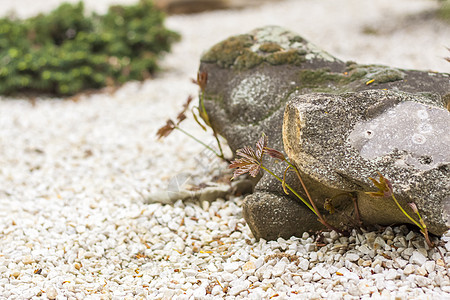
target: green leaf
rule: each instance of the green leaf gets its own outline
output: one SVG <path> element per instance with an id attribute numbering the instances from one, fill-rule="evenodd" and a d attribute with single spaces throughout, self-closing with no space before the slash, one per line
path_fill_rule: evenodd
<path id="1" fill-rule="evenodd" d="M 198 118 L 194 111 L 192 109 L 192 114 L 194 118 L 194 119 L 201 128 L 205 131 L 207 131 L 207 128 L 202 124 L 201 123 Z M 198 111 L 198 107 L 194 107 L 197 108 Z"/>

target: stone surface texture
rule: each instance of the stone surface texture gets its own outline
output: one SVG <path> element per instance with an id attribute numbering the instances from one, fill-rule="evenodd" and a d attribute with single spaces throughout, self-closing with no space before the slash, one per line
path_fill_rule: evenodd
<path id="1" fill-rule="evenodd" d="M 433 232 L 439 234 L 447 230 L 448 211 L 444 205 L 450 201 L 448 165 L 450 161 L 450 136 L 445 132 L 450 126 L 450 113 L 441 104 L 436 97 L 424 97 L 418 94 L 414 94 L 380 90 L 368 90 L 363 92 L 340 94 L 307 94 L 295 97 L 288 103 L 285 113 L 283 131 L 284 144 L 288 156 L 304 174 L 312 179 L 313 190 L 312 196 L 324 207 L 320 200 L 330 198 L 338 213 L 328 216 L 335 223 L 345 223 L 345 218 L 353 213 L 352 201 L 338 196 L 344 192 L 353 193 L 357 198 L 362 221 L 366 224 L 376 224 L 411 223 L 397 208 L 392 198 L 376 198 L 366 195 L 366 191 L 374 190 L 374 186 L 369 177 L 378 178 L 377 171 L 388 177 L 394 188 L 395 196 L 411 215 L 416 215 L 408 208 L 407 203 L 413 202 L 419 207 L 429 229 Z"/>
<path id="2" fill-rule="evenodd" d="M 360 65 L 354 62 L 344 62 L 317 47 L 300 36 L 281 27 L 269 26 L 254 30 L 249 33 L 231 37 L 210 48 L 201 58 L 200 70 L 208 73 L 205 104 L 213 126 L 228 142 L 233 152 L 246 145 L 253 146 L 263 132 L 269 136 L 269 146 L 279 150 L 286 149 L 289 156 L 299 167 L 309 190 L 321 207 L 325 196 L 333 197 L 333 204 L 339 213 L 326 216 L 331 224 L 346 227 L 355 214 L 352 198 L 357 196 L 363 218 L 368 224 L 384 224 L 408 222 L 393 202 L 384 201 L 385 206 L 380 206 L 377 199 L 369 199 L 363 192 L 373 190 L 368 177 L 375 177 L 379 171 L 392 180 L 403 205 L 408 201 L 414 200 L 423 214 L 431 232 L 441 234 L 447 229 L 445 212 L 449 200 L 443 198 L 449 190 L 448 159 L 448 140 L 434 136 L 445 128 L 448 121 L 448 111 L 444 109 L 449 103 L 450 79 L 449 74 L 423 71 L 398 69 L 379 65 Z M 257 182 L 253 193 L 244 200 L 243 214 L 256 238 L 274 239 L 278 237 L 301 236 L 302 232 L 316 230 L 319 226 L 314 215 L 299 201 L 284 194 L 278 181 L 267 174 Z M 330 144 L 320 150 L 316 140 L 302 146 L 310 147 L 308 156 L 302 156 L 299 149 L 292 151 L 283 142 L 283 123 L 286 104 L 314 110 L 316 98 L 329 113 L 320 116 L 327 123 L 310 129 L 321 142 Z M 350 157 L 341 157 L 342 152 L 332 147 L 339 140 L 346 151 L 353 150 L 354 162 Z M 327 158 L 320 163 L 333 165 L 317 168 L 313 172 L 315 156 L 321 153 Z M 285 169 L 283 165 L 266 160 L 265 165 L 279 174 Z M 384 135 L 374 134 L 376 140 L 366 139 L 367 129 L 376 126 Z M 274 211 L 273 203 L 277 203 L 278 210 L 292 217 L 289 221 L 268 212 Z M 287 181 L 301 191 L 295 175 L 288 173 Z M 419 128 L 409 131 L 397 132 L 402 123 Z M 340 124 L 353 114 L 352 125 L 345 130 Z M 392 127 L 386 121 L 391 112 L 399 116 L 392 121 Z M 301 125 L 297 115 L 293 111 L 291 123 Z M 395 133 L 398 137 L 391 142 L 387 135 Z M 329 136 L 329 129 L 342 136 Z M 440 148 L 428 147 L 434 140 Z M 350 176 L 357 176 L 362 181 L 353 181 Z M 335 168 L 334 172 L 324 172 L 330 168 Z M 298 132 L 290 132 L 298 139 Z M 385 214 L 387 208 L 392 214 Z M 413 142 L 405 143 L 406 138 Z M 440 180 L 440 185 L 433 185 Z"/>

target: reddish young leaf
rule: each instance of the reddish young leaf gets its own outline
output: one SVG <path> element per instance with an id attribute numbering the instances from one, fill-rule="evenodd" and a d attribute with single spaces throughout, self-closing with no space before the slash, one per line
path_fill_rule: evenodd
<path id="1" fill-rule="evenodd" d="M 245 148 L 239 149 L 236 152 L 237 155 L 242 157 L 246 159 L 248 162 L 255 163 L 259 163 L 258 157 L 257 157 L 255 152 L 251 147 L 245 146 L 243 147 Z"/>
<path id="2" fill-rule="evenodd" d="M 261 137 L 256 144 L 256 157 L 257 157 L 259 161 L 261 161 L 264 153 L 264 148 L 267 146 L 268 140 L 267 136 L 263 133 Z"/>
<path id="3" fill-rule="evenodd" d="M 278 159 L 284 161 L 286 160 L 285 156 L 279 151 L 278 150 L 266 147 L 265 147 L 264 151 L 270 156 L 273 158 Z"/>
<path id="4" fill-rule="evenodd" d="M 234 160 L 229 166 L 229 168 L 236 168 L 233 174 L 232 180 L 233 179 L 248 172 L 252 177 L 256 177 L 260 170 L 260 165 L 252 160 L 250 160 L 246 158 L 239 158 L 241 159 Z"/>
<path id="5" fill-rule="evenodd" d="M 257 176 L 261 169 L 261 163 L 264 152 L 264 149 L 267 144 L 267 138 L 264 134 L 259 140 L 256 145 L 257 150 L 256 151 L 250 147 L 246 146 L 236 151 L 236 155 L 242 157 L 231 162 L 228 168 L 236 168 L 233 175 L 233 179 L 243 174 L 248 173 L 253 177 Z"/>

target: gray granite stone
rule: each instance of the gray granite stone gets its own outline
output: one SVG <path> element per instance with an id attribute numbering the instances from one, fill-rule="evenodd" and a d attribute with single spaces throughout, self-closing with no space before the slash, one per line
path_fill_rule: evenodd
<path id="1" fill-rule="evenodd" d="M 391 221 L 403 223 L 407 221 L 392 201 L 383 206 L 364 195 L 364 191 L 374 190 L 367 177 L 375 177 L 378 170 L 392 180 L 403 205 L 414 198 L 433 234 L 441 234 L 447 228 L 445 224 L 450 208 L 450 200 L 440 198 L 449 186 L 448 166 L 444 126 L 448 113 L 444 108 L 450 103 L 450 74 L 413 70 L 406 70 L 377 65 L 360 65 L 354 62 L 343 62 L 294 33 L 276 26 L 267 26 L 242 35 L 233 36 L 215 45 L 205 53 L 201 59 L 200 71 L 208 72 L 208 81 L 205 92 L 205 106 L 214 129 L 226 139 L 233 152 L 244 146 L 253 146 L 264 131 L 269 138 L 269 146 L 281 150 L 285 149 L 291 159 L 297 163 L 307 187 L 320 208 L 326 197 L 332 197 L 337 213 L 329 215 L 327 211 L 322 210 L 331 224 L 345 228 L 354 225 L 354 207 L 352 198 L 357 197 L 365 221 L 369 224 L 386 224 Z M 254 192 L 244 200 L 243 214 L 256 238 L 274 239 L 278 237 L 301 236 L 304 231 L 323 228 L 314 215 L 297 199 L 284 194 L 279 182 L 268 174 L 256 178 Z M 328 98 L 338 101 L 334 106 L 330 99 L 321 120 L 326 123 L 307 128 L 325 143 L 332 154 L 321 163 L 322 168 L 318 168 L 317 156 L 320 146 L 311 142 L 301 145 L 309 150 L 307 158 L 290 150 L 283 142 L 283 119 L 287 127 L 285 111 L 287 103 L 303 102 L 313 108 L 312 99 L 316 99 L 324 105 Z M 336 144 L 336 138 L 355 159 L 340 156 L 331 146 Z M 295 175 L 288 172 L 287 180 L 299 193 L 304 194 Z M 264 164 L 278 174 L 282 174 L 284 166 L 268 160 Z M 430 174 L 425 176 L 415 175 L 413 182 L 397 172 L 402 169 L 408 170 L 409 174 Z M 389 139 L 388 135 L 399 131 L 393 127 L 406 126 L 396 139 Z M 344 130 L 342 124 L 349 116 L 353 116 L 352 126 Z M 278 204 L 284 215 L 274 215 L 274 203 Z M 430 179 L 442 181 L 439 187 L 446 188 L 440 192 Z M 326 164 L 341 165 L 331 172 Z M 338 129 L 342 129 L 341 136 L 331 136 L 328 131 L 338 134 Z M 364 178 L 363 183 L 352 178 L 357 175 Z M 338 105 L 347 105 L 353 101 L 360 101 L 347 108 Z M 365 167 L 365 172 L 356 171 L 358 166 Z M 398 116 L 393 119 L 388 119 L 391 112 Z M 292 118 L 297 113 L 291 106 Z M 369 137 L 368 131 L 372 130 L 375 135 Z M 289 122 L 294 124 L 299 122 L 298 118 Z M 430 142 L 440 147 L 430 147 Z M 369 218 L 370 214 L 379 218 Z M 377 132 L 387 133 L 380 136 Z M 414 193 L 424 198 L 419 199 Z M 385 160 L 391 163 L 392 169 Z"/>

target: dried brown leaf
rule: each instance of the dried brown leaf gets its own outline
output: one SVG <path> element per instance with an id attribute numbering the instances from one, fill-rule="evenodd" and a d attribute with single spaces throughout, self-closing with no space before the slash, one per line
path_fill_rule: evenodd
<path id="1" fill-rule="evenodd" d="M 198 85 L 202 91 L 204 91 L 206 87 L 208 75 L 206 71 L 205 73 L 204 71 L 202 72 L 198 72 L 197 74 L 197 78 L 196 80 L 192 80 L 193 83 Z"/>
<path id="2" fill-rule="evenodd" d="M 160 138 L 166 137 L 174 130 L 176 126 L 174 122 L 170 119 L 166 121 L 166 125 L 165 125 L 158 130 L 156 134 L 159 140 Z"/>
<path id="3" fill-rule="evenodd" d="M 183 107 L 182 111 L 178 114 L 177 119 L 177 125 L 179 125 L 182 121 L 186 119 L 186 112 L 189 108 L 190 103 L 192 102 L 193 98 L 192 96 L 188 96 L 187 100 L 186 101 L 183 105 Z"/>

